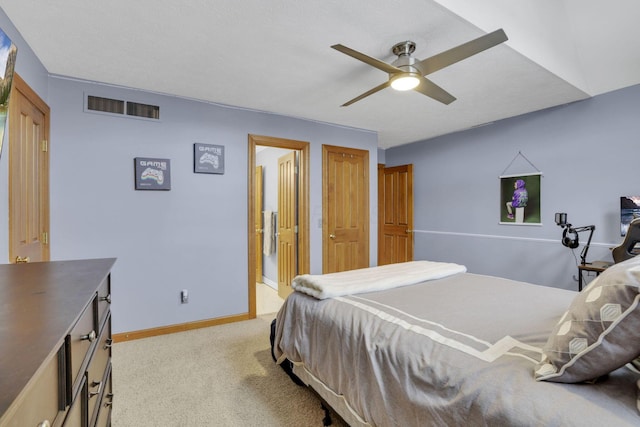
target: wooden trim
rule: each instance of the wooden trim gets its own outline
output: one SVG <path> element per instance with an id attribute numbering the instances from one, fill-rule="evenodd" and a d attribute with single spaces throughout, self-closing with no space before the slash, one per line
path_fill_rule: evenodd
<path id="1" fill-rule="evenodd" d="M 122 342 L 156 336 L 198 329 L 208 327 L 231 323 L 242 321 L 250 319 L 249 313 L 241 314 L 211 319 L 207 319 L 198 321 L 160 327 L 136 331 L 114 334 L 112 337 L 114 342 Z"/>
<path id="2" fill-rule="evenodd" d="M 383 208 L 384 210 L 383 201 L 384 197 L 383 196 L 384 192 L 383 191 L 384 186 L 383 179 L 384 174 L 385 164 L 378 163 L 377 172 L 377 181 L 378 189 L 377 193 L 378 197 L 378 222 L 377 226 L 378 232 L 378 244 L 377 265 L 382 265 L 381 263 L 383 255 L 384 244 L 383 241 L 383 225 L 384 215 Z"/>
<path id="3" fill-rule="evenodd" d="M 14 73 L 14 77 L 12 83 L 12 90 L 18 90 L 27 98 L 41 111 L 48 117 L 50 113 L 50 108 L 30 86 L 23 80 L 19 74 Z"/>
<path id="4" fill-rule="evenodd" d="M 247 228 L 248 248 L 248 272 L 249 276 L 248 283 L 248 305 L 250 318 L 255 318 L 257 310 L 256 297 L 256 284 L 255 280 L 256 262 L 257 255 L 255 252 L 255 211 L 254 207 L 255 199 L 255 168 L 256 164 L 255 155 L 255 143 L 249 134 L 248 153 L 248 187 L 247 196 L 248 218 Z"/>
<path id="5" fill-rule="evenodd" d="M 249 318 L 256 318 L 256 294 L 255 271 L 256 260 L 255 245 L 255 215 L 253 207 L 255 195 L 255 181 L 254 176 L 256 163 L 255 158 L 255 149 L 257 145 L 296 150 L 300 152 L 299 166 L 298 197 L 299 204 L 298 209 L 298 274 L 305 274 L 310 272 L 310 181 L 309 173 L 310 169 L 310 142 L 301 141 L 265 136 L 248 134 L 248 193 L 247 198 L 248 220 L 247 234 L 248 238 L 248 277 L 249 299 Z"/>

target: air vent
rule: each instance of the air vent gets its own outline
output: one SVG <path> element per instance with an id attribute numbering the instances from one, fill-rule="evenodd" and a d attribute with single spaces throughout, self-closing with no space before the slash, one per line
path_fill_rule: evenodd
<path id="1" fill-rule="evenodd" d="M 146 104 L 123 100 L 96 96 L 87 94 L 86 97 L 85 111 L 109 114 L 121 115 L 123 117 L 132 117 L 155 120 L 159 121 L 160 111 L 160 107 L 155 105 Z"/>
<path id="2" fill-rule="evenodd" d="M 159 106 L 138 103 L 132 102 L 127 102 L 127 115 L 146 118 L 153 119 L 159 119 Z"/>
<path id="3" fill-rule="evenodd" d="M 121 100 L 99 97 L 89 95 L 87 101 L 87 109 L 89 110 L 109 113 L 120 114 L 124 114 L 124 110 L 125 102 Z"/>

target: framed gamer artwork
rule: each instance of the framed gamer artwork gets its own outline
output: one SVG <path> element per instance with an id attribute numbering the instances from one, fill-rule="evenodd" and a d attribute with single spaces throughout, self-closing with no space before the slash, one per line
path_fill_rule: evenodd
<path id="1" fill-rule="evenodd" d="M 135 190 L 171 190 L 171 176 L 170 159 L 152 158 L 146 158 L 138 157 L 134 159 L 135 179 Z"/>
<path id="2" fill-rule="evenodd" d="M 194 143 L 194 173 L 217 174 L 224 174 L 224 146 L 198 143 Z"/>

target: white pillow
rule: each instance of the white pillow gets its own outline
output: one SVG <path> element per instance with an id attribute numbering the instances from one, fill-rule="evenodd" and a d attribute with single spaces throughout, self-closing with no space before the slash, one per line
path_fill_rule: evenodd
<path id="1" fill-rule="evenodd" d="M 571 383 L 593 380 L 614 370 L 630 362 L 640 355 L 640 257 L 635 257 L 610 267 L 603 272 L 575 297 L 567 311 L 558 322 L 544 347 L 542 360 L 535 368 L 535 380 Z"/>

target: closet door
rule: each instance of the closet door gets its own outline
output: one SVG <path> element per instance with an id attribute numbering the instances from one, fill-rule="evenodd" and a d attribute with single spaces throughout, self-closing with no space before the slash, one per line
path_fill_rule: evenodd
<path id="1" fill-rule="evenodd" d="M 369 267 L 369 180 L 368 176 L 369 162 L 368 151 L 356 149 L 323 145 L 323 273 L 329 273 L 355 269 Z"/>
<path id="2" fill-rule="evenodd" d="M 10 104 L 9 125 L 9 262 L 49 261 L 49 152 L 48 148 L 49 120 L 49 106 L 16 74 L 14 78 Z"/>
<path id="3" fill-rule="evenodd" d="M 262 260 L 263 252 L 263 230 L 264 228 L 262 223 L 263 213 L 262 215 L 263 207 L 263 166 L 257 166 L 255 172 L 255 196 L 254 207 L 255 211 L 254 215 L 255 225 L 255 235 L 256 265 L 256 283 L 261 283 L 263 280 L 263 264 Z"/>
<path id="4" fill-rule="evenodd" d="M 412 261 L 414 244 L 413 233 L 413 180 L 412 165 L 403 165 L 389 168 L 379 167 L 378 188 L 379 241 L 378 246 L 378 265 Z"/>

